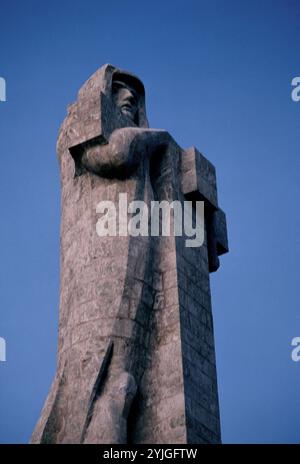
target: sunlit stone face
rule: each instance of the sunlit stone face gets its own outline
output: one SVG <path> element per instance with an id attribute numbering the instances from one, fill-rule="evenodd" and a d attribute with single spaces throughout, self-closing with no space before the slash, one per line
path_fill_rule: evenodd
<path id="1" fill-rule="evenodd" d="M 115 80 L 112 85 L 113 93 L 114 100 L 116 105 L 125 116 L 131 120 L 134 124 L 138 124 L 137 118 L 138 120 L 138 98 L 139 98 L 138 94 L 134 88 L 128 84 L 119 80 Z"/>

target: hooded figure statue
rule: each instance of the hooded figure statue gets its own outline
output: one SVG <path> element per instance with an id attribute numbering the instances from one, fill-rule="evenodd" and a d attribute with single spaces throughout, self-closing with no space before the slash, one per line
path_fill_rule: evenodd
<path id="1" fill-rule="evenodd" d="M 147 235 L 132 236 L 127 233 L 127 222 L 131 212 L 123 211 L 123 224 L 119 219 L 117 236 L 99 236 L 96 231 L 99 218 L 99 202 L 112 202 L 120 211 L 123 207 L 120 201 L 126 193 L 127 203 L 143 201 L 149 208 L 151 200 L 184 201 L 182 170 L 182 156 L 184 152 L 166 131 L 148 128 L 145 106 L 145 92 L 143 84 L 136 76 L 108 64 L 101 67 L 81 88 L 76 102 L 69 106 L 67 116 L 61 127 L 57 145 L 61 176 L 61 276 L 58 357 L 56 374 L 40 418 L 32 437 L 32 443 L 189 443 L 188 428 L 193 426 L 189 416 L 191 410 L 185 392 L 188 346 L 182 328 L 188 325 L 189 317 L 184 290 L 190 261 L 203 264 L 198 278 L 207 290 L 202 305 L 210 322 L 210 303 L 207 246 L 188 250 L 183 247 L 184 237 L 151 237 Z M 209 401 L 214 409 L 214 415 L 218 418 L 218 401 L 216 388 L 211 388 Z M 211 383 L 215 387 L 213 338 L 210 348 L 212 370 Z M 215 441 L 219 442 L 219 426 L 216 426 Z M 217 259 L 217 243 L 215 239 L 213 257 Z M 193 159 L 194 151 L 186 156 L 186 160 Z"/>

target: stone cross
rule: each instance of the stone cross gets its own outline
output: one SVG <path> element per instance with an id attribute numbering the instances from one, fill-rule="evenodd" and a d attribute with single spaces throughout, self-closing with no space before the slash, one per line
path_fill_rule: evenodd
<path id="1" fill-rule="evenodd" d="M 32 443 L 105 443 L 112 444 L 217 443 L 221 441 L 209 275 L 219 267 L 219 255 L 228 251 L 225 215 L 218 206 L 215 169 L 209 161 L 194 148 L 183 150 L 165 130 L 149 129 L 146 114 L 144 85 L 135 75 L 105 64 L 81 88 L 76 102 L 68 107 L 68 114 L 61 127 L 57 145 L 61 174 L 62 201 L 61 224 L 61 279 L 58 360 L 56 373 L 51 389 L 32 437 Z M 205 243 L 198 247 L 185 247 L 185 236 L 132 236 L 128 234 L 100 236 L 96 233 L 98 201 L 110 201 L 117 205 L 120 194 L 126 194 L 129 201 L 141 201 L 150 206 L 152 201 L 190 201 L 192 215 L 196 200 L 204 201 L 205 217 Z"/>

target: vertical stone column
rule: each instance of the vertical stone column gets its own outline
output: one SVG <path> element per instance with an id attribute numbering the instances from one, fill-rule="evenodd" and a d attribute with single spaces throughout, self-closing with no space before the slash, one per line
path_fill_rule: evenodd
<path id="1" fill-rule="evenodd" d="M 220 443 L 221 439 L 215 354 L 209 274 L 210 270 L 215 270 L 219 255 L 228 251 L 225 216 L 218 208 L 215 169 L 196 149 L 182 150 L 173 140 L 159 159 L 152 160 L 151 179 L 155 199 L 172 201 L 178 200 L 183 204 L 187 199 L 192 203 L 200 199 L 205 203 L 205 243 L 200 247 L 190 248 L 186 246 L 186 236 L 152 238 L 152 263 L 155 295 L 150 328 L 149 361 L 141 381 L 137 403 L 132 422 L 133 430 L 133 443 Z"/>

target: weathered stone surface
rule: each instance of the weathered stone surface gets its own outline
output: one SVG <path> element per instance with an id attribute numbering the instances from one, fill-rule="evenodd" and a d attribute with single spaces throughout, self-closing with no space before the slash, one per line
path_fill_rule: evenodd
<path id="1" fill-rule="evenodd" d="M 182 176 L 181 180 L 182 192 L 188 197 L 191 195 L 195 196 L 198 195 L 199 199 L 205 199 L 206 201 L 212 209 L 218 209 L 217 187 L 216 182 L 216 175 L 215 168 L 194 146 L 185 150 L 184 155 L 182 158 Z"/>
<path id="2" fill-rule="evenodd" d="M 68 107 L 68 114 L 62 125 L 57 146 L 61 172 L 62 204 L 61 231 L 61 285 L 58 358 L 56 376 L 32 438 L 32 443 L 216 443 L 221 442 L 209 275 L 219 267 L 218 256 L 228 250 L 225 214 L 218 208 L 215 168 L 194 148 L 183 151 L 166 131 L 148 128 L 143 84 L 136 76 L 105 64 L 80 89 L 77 101 Z M 96 234 L 97 204 L 102 200 L 118 202 L 119 193 L 127 193 L 128 201 L 143 200 L 148 206 L 152 200 L 205 201 L 205 244 L 197 248 L 186 248 L 186 236 L 132 236 L 100 237 Z"/>

